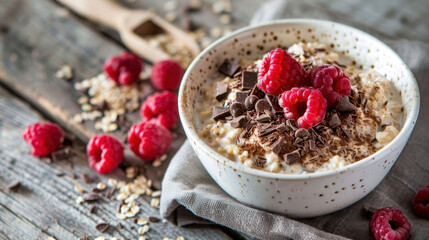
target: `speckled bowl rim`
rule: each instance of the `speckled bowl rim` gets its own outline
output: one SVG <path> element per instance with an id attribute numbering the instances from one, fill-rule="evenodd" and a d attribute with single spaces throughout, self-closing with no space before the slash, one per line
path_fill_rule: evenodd
<path id="1" fill-rule="evenodd" d="M 200 148 L 211 155 L 215 157 L 217 161 L 226 166 L 241 172 L 261 177 L 273 179 L 296 180 L 315 178 L 320 178 L 338 174 L 347 171 L 356 169 L 369 163 L 371 159 L 375 159 L 382 155 L 391 148 L 399 143 L 400 139 L 411 133 L 417 120 L 420 107 L 420 95 L 418 85 L 414 76 L 408 67 L 398 55 L 391 48 L 381 41 L 369 34 L 353 27 L 335 22 L 323 20 L 311 19 L 293 19 L 288 19 L 276 20 L 258 25 L 248 26 L 237 30 L 228 35 L 222 37 L 214 42 L 202 51 L 192 62 L 185 73 L 179 91 L 178 102 L 180 119 L 186 134 L 189 140 L 195 142 L 195 147 Z M 411 79 L 410 83 L 415 90 L 416 103 L 411 110 L 399 134 L 387 145 L 375 153 L 361 160 L 343 167 L 327 171 L 304 174 L 294 174 L 276 173 L 255 169 L 249 168 L 241 164 L 239 164 L 223 156 L 206 144 L 204 140 L 199 137 L 196 131 L 192 129 L 193 125 L 185 116 L 186 109 L 180 106 L 187 106 L 184 102 L 184 90 L 190 75 L 196 65 L 202 58 L 206 54 L 223 41 L 233 38 L 245 32 L 252 31 L 263 28 L 282 24 L 316 24 L 333 26 L 332 24 L 347 28 L 351 31 L 377 42 L 400 61 L 405 68 L 406 73 Z"/>

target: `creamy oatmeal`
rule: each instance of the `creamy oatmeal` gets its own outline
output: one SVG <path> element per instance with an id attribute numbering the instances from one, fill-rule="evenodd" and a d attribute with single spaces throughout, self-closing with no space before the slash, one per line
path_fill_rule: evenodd
<path id="1" fill-rule="evenodd" d="M 403 111 L 398 92 L 389 81 L 370 68 L 358 67 L 354 61 L 341 56 L 337 53 L 328 49 L 325 45 L 316 43 L 297 43 L 288 48 L 287 52 L 292 56 L 308 71 L 317 66 L 328 64 L 336 65 L 350 78 L 351 96 L 343 97 L 336 107 L 328 107 L 322 122 L 308 129 L 298 128 L 297 123 L 292 119 L 287 120 L 278 102 L 278 96 L 266 94 L 255 86 L 259 67 L 264 56 L 259 59 L 245 59 L 237 64 L 227 61 L 220 67 L 219 72 L 209 84 L 203 87 L 197 108 L 199 116 L 198 132 L 208 145 L 229 159 L 243 164 L 248 167 L 273 172 L 296 174 L 325 171 L 338 168 L 360 160 L 376 152 L 395 138 L 401 128 Z"/>

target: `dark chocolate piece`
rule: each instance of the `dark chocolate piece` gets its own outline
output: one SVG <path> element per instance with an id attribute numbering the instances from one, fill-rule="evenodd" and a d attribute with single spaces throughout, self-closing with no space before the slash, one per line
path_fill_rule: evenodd
<path id="1" fill-rule="evenodd" d="M 355 111 L 356 109 L 356 107 L 350 102 L 349 97 L 350 96 L 344 96 L 337 105 L 336 108 L 337 111 L 342 112 L 348 112 Z"/>
<path id="2" fill-rule="evenodd" d="M 341 128 L 347 137 L 348 138 L 352 138 L 353 136 L 350 130 L 346 129 L 345 127 L 341 126 Z"/>
<path id="3" fill-rule="evenodd" d="M 309 145 L 309 149 L 312 151 L 315 151 L 316 147 L 316 144 L 314 140 L 310 140 L 308 141 Z"/>
<path id="4" fill-rule="evenodd" d="M 297 130 L 298 128 L 298 127 L 294 119 L 288 119 L 286 122 L 287 126 L 288 126 L 294 130 Z"/>
<path id="5" fill-rule="evenodd" d="M 276 130 L 279 132 L 284 132 L 288 130 L 288 127 L 283 123 L 282 123 L 276 127 Z"/>
<path id="6" fill-rule="evenodd" d="M 263 137 L 268 135 L 272 133 L 276 130 L 274 127 L 269 127 L 265 129 L 262 129 L 259 134 L 260 137 Z"/>
<path id="7" fill-rule="evenodd" d="M 228 85 L 221 82 L 218 82 L 216 86 L 216 98 L 219 102 L 226 98 L 228 94 Z"/>
<path id="8" fill-rule="evenodd" d="M 282 149 L 285 142 L 284 138 L 282 137 L 281 137 L 277 139 L 278 140 L 274 142 L 270 147 L 275 154 L 279 155 Z"/>
<path id="9" fill-rule="evenodd" d="M 220 107 L 217 106 L 213 107 L 213 112 L 212 116 L 215 121 L 217 121 L 225 118 L 226 117 L 231 115 L 229 108 L 224 107 Z"/>
<path id="10" fill-rule="evenodd" d="M 259 157 L 257 157 L 254 162 L 254 163 L 257 167 L 261 167 L 261 168 L 265 166 L 267 159 Z"/>
<path id="11" fill-rule="evenodd" d="M 265 97 L 265 93 L 255 85 L 250 94 L 250 95 L 254 95 L 258 97 L 259 99 L 263 99 Z"/>
<path id="12" fill-rule="evenodd" d="M 236 96 L 235 102 L 239 102 L 240 103 L 245 104 L 245 101 L 248 96 L 248 92 L 238 92 L 237 91 Z"/>
<path id="13" fill-rule="evenodd" d="M 278 114 L 283 114 L 283 108 L 281 107 L 280 106 L 278 102 L 278 97 L 275 95 L 271 95 L 267 94 L 265 97 L 268 101 L 272 109 L 273 113 Z"/>
<path id="14" fill-rule="evenodd" d="M 234 74 L 239 70 L 240 66 L 238 64 L 234 63 L 227 59 L 226 59 L 219 68 L 219 70 L 218 71 L 229 77 L 233 77 Z"/>
<path id="15" fill-rule="evenodd" d="M 331 128 L 335 128 L 341 125 L 341 121 L 337 113 L 334 113 L 329 121 L 329 125 Z"/>
<path id="16" fill-rule="evenodd" d="M 21 185 L 19 181 L 15 181 L 6 186 L 6 192 L 8 193 L 17 191 L 18 189 Z"/>
<path id="17" fill-rule="evenodd" d="M 95 227 L 97 231 L 102 233 L 106 231 L 107 231 L 108 227 L 109 229 L 110 224 L 108 223 L 100 223 L 95 226 Z"/>
<path id="18" fill-rule="evenodd" d="M 244 70 L 242 73 L 242 89 L 248 90 L 252 89 L 256 85 L 258 76 L 258 73 L 253 71 L 248 71 Z"/>
<path id="19" fill-rule="evenodd" d="M 300 129 L 296 130 L 295 135 L 295 137 L 300 138 L 305 138 L 310 136 L 310 134 L 307 129 L 302 128 L 298 128 Z"/>
<path id="20" fill-rule="evenodd" d="M 269 102 L 265 99 L 260 99 L 260 101 L 259 99 L 255 105 L 255 110 L 256 110 L 258 114 L 260 114 L 264 113 L 265 110 L 270 110 L 270 106 Z"/>
<path id="21" fill-rule="evenodd" d="M 156 223 L 162 221 L 157 217 L 153 216 L 149 216 L 148 218 L 149 222 L 154 223 Z"/>
<path id="22" fill-rule="evenodd" d="M 301 157 L 299 151 L 300 150 L 296 150 L 294 151 L 283 155 L 283 158 L 286 163 L 290 165 L 291 164 L 300 159 Z"/>
<path id="23" fill-rule="evenodd" d="M 265 123 L 270 121 L 271 117 L 270 116 L 266 114 L 263 114 L 261 115 L 255 119 L 257 122 Z"/>
<path id="24" fill-rule="evenodd" d="M 88 202 L 92 202 L 97 201 L 101 198 L 100 195 L 92 193 L 88 193 L 90 194 L 84 194 L 83 197 L 84 201 Z"/>
<path id="25" fill-rule="evenodd" d="M 233 119 L 230 123 L 233 128 L 239 128 L 243 126 L 245 124 L 246 120 L 246 116 L 240 116 L 238 117 Z"/>
<path id="26" fill-rule="evenodd" d="M 246 109 L 243 103 L 237 102 L 236 102 L 232 104 L 231 105 L 229 110 L 231 114 L 233 117 L 237 117 L 243 115 L 245 113 Z"/>
<path id="27" fill-rule="evenodd" d="M 252 95 L 248 96 L 245 100 L 245 105 L 247 110 L 249 111 L 254 109 L 256 103 L 259 99 L 258 97 L 254 95 Z"/>

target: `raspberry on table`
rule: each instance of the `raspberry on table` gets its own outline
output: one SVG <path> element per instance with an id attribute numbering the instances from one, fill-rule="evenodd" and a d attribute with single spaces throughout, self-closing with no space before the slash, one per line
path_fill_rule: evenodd
<path id="1" fill-rule="evenodd" d="M 424 218 L 429 219 L 429 185 L 420 189 L 415 196 L 413 200 L 413 209 L 416 215 L 417 215 Z"/>
<path id="2" fill-rule="evenodd" d="M 308 86 L 306 72 L 299 62 L 296 60 L 283 49 L 277 48 L 277 49 L 270 51 L 263 60 L 260 66 L 258 77 L 258 81 L 257 86 L 266 93 L 270 94 L 274 94 L 278 95 L 294 87 Z"/>
<path id="3" fill-rule="evenodd" d="M 60 127 L 55 124 L 44 122 L 40 122 L 27 126 L 22 135 L 25 141 L 32 146 L 32 155 L 37 156 L 44 156 L 48 155 L 58 149 L 62 143 L 64 139 L 64 134 L 60 128 Z"/>
<path id="4" fill-rule="evenodd" d="M 172 140 L 171 134 L 168 129 L 163 126 L 152 121 L 147 122 L 143 122 L 132 126 L 128 133 L 128 142 L 131 149 L 135 154 L 145 161 L 151 161 L 156 159 L 160 157 L 167 152 L 170 147 Z"/>
<path id="5" fill-rule="evenodd" d="M 172 60 L 166 60 L 155 63 L 152 68 L 151 79 L 152 84 L 159 90 L 176 90 L 179 86 L 183 76 L 184 72 L 180 65 L 176 62 Z"/>
<path id="6" fill-rule="evenodd" d="M 294 119 L 297 123 L 299 128 L 303 128 L 307 129 L 312 127 L 318 124 L 323 121 L 326 112 L 327 104 L 326 100 L 320 91 L 316 89 L 303 87 L 301 88 L 297 88 L 295 87 L 288 91 L 284 92 L 279 100 L 280 107 L 283 107 L 285 119 Z"/>
<path id="7" fill-rule="evenodd" d="M 114 56 L 106 60 L 104 64 L 104 70 L 108 77 L 120 85 L 129 85 L 134 83 L 138 81 L 141 72 L 143 67 L 143 64 L 139 57 L 135 55 L 128 52 L 125 52 L 120 55 Z"/>
<path id="8" fill-rule="evenodd" d="M 115 138 L 108 135 L 98 135 L 90 139 L 87 145 L 87 151 L 89 164 L 93 170 L 101 174 L 107 174 L 111 172 L 122 162 L 124 155 L 124 149 L 121 143 Z"/>
<path id="9" fill-rule="evenodd" d="M 411 231 L 411 225 L 403 214 L 400 210 L 392 207 L 386 207 L 377 210 L 372 216 L 369 223 L 371 231 L 376 240 L 403 240 L 408 239 Z"/>
<path id="10" fill-rule="evenodd" d="M 350 96 L 351 92 L 351 85 L 349 77 L 337 66 L 333 65 L 323 65 L 313 68 L 309 73 L 309 78 L 311 85 L 315 88 L 320 90 L 327 101 L 330 107 L 335 107 L 342 98 L 347 95 Z"/>
<path id="11" fill-rule="evenodd" d="M 179 118 L 178 107 L 178 101 L 177 96 L 174 92 L 164 91 L 163 92 L 159 92 L 152 95 L 148 97 L 142 105 L 141 110 L 141 115 L 144 122 L 151 120 L 166 127 L 166 128 L 170 128 L 174 127 L 177 122 Z"/>

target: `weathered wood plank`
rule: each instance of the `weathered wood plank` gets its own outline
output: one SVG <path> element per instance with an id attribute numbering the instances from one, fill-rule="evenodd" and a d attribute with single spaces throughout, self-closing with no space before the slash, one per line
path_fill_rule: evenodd
<path id="1" fill-rule="evenodd" d="M 81 184 L 88 192 L 96 184 L 85 184 L 81 178 L 75 180 L 71 174 L 79 175 L 85 173 L 106 183 L 108 177 L 123 179 L 123 172 L 118 170 L 107 176 L 96 176 L 88 166 L 84 149 L 84 143 L 76 142 L 73 148 L 75 155 L 72 160 L 74 168 L 70 170 L 68 161 L 60 161 L 49 163 L 29 155 L 30 147 L 21 139 L 21 133 L 27 125 L 42 120 L 41 116 L 0 88 L 0 141 L 0 189 L 0 218 L 0 227 L 0 239 L 44 239 L 48 236 L 53 236 L 59 239 L 75 239 L 86 234 L 90 236 L 97 236 L 102 235 L 95 230 L 94 226 L 98 223 L 105 221 L 113 225 L 106 235 L 134 239 L 138 237 L 136 225 L 132 223 L 131 219 L 121 221 L 116 216 L 117 201 L 104 200 L 96 205 L 100 206 L 94 215 L 89 213 L 90 204 L 78 205 L 75 201 L 80 194 L 74 190 L 74 183 Z M 189 239 L 230 239 L 227 235 L 215 228 L 179 228 L 167 223 L 153 223 L 148 236 L 152 239 L 160 239 L 164 236 L 175 237 L 182 235 Z M 146 197 L 140 197 L 138 201 L 141 209 L 140 217 L 158 216 L 158 210 L 150 206 L 150 199 Z M 14 181 L 19 181 L 21 185 L 16 192 L 8 193 L 4 191 L 7 185 Z M 119 231 L 115 224 L 118 219 L 125 228 Z M 60 172 L 66 173 L 61 178 L 55 175 Z M 46 228 L 44 232 L 39 231 Z M 132 225 L 135 229 L 131 230 Z"/>

